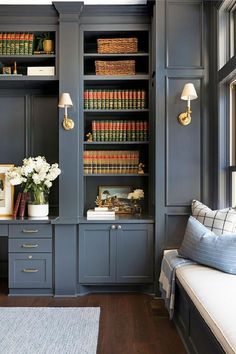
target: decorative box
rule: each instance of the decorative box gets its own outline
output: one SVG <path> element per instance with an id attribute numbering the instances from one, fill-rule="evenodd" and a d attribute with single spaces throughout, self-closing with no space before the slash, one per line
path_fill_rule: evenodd
<path id="1" fill-rule="evenodd" d="M 27 67 L 27 75 L 30 76 L 54 76 L 55 74 L 55 67 L 53 66 L 47 66 L 49 67 L 43 66 L 45 67 Z"/>

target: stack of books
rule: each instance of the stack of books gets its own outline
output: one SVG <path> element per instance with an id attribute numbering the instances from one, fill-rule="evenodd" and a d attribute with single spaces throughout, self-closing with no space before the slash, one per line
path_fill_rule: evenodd
<path id="1" fill-rule="evenodd" d="M 92 120 L 92 141 L 101 141 L 106 142 L 118 141 L 122 142 L 127 141 L 148 141 L 148 121 L 120 120 Z"/>
<path id="2" fill-rule="evenodd" d="M 99 151 L 101 150 L 86 150 L 83 157 L 84 165 L 84 174 L 134 174 L 138 173 L 139 157 L 139 151 L 126 151 L 122 150 L 122 151 L 105 150 Z"/>
<path id="3" fill-rule="evenodd" d="M 19 192 L 16 199 L 13 211 L 13 217 L 18 217 L 16 216 L 23 217 L 24 217 L 25 213 L 26 206 L 28 201 L 29 197 L 28 193 L 23 193 Z"/>
<path id="4" fill-rule="evenodd" d="M 115 211 L 110 210 L 106 207 L 95 207 L 95 209 L 89 209 L 87 212 L 87 220 L 114 220 L 115 218 Z"/>
<path id="5" fill-rule="evenodd" d="M 34 34 L 30 33 L 0 33 L 0 55 L 32 55 L 33 53 L 33 48 Z"/>
<path id="6" fill-rule="evenodd" d="M 84 109 L 142 109 L 146 108 L 147 104 L 146 95 L 146 90 L 140 89 L 112 90 L 104 89 L 106 90 L 96 89 L 86 89 L 84 92 Z"/>

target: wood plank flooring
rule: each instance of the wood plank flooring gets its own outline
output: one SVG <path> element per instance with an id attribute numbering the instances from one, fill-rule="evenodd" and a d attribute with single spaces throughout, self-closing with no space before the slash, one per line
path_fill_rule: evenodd
<path id="1" fill-rule="evenodd" d="M 142 294 L 135 294 L 131 293 L 125 294 L 93 294 L 75 298 L 32 297 L 8 297 L 6 285 L 0 282 L 0 306 L 8 306 L 57 307 L 66 307 L 99 306 L 101 309 L 98 346 L 97 354 L 185 354 L 186 352 L 180 338 L 174 325 L 170 322 L 161 300 L 155 300 L 150 296 Z"/>

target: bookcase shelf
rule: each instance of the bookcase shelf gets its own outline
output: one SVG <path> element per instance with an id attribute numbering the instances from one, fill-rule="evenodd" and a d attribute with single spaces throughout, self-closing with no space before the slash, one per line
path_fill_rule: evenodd
<path id="1" fill-rule="evenodd" d="M 117 141 L 96 141 L 92 142 L 84 142 L 85 145 L 91 145 L 89 146 L 98 145 L 148 145 L 149 143 L 149 141 Z"/>
<path id="2" fill-rule="evenodd" d="M 88 172 L 88 167 L 92 162 L 92 169 L 96 170 L 96 165 L 99 160 L 101 164 L 100 168 L 105 170 L 105 163 L 113 171 L 117 165 L 124 169 L 138 171 L 135 173 L 83 173 L 84 193 L 84 215 L 88 208 L 94 208 L 99 186 L 122 186 L 130 186 L 131 190 L 136 189 L 144 189 L 145 198 L 143 212 L 148 213 L 149 204 L 148 197 L 150 193 L 149 186 L 149 161 L 150 143 L 149 139 L 150 133 L 149 129 L 150 77 L 149 30 L 129 30 L 113 31 L 111 25 L 111 30 L 99 31 L 88 29 L 83 32 L 82 52 L 83 56 L 83 69 L 82 82 L 84 99 L 83 120 L 83 140 L 86 140 L 86 135 L 91 132 L 95 141 L 83 141 L 85 168 L 84 172 Z M 137 53 L 111 53 L 101 54 L 96 51 L 98 38 L 122 38 L 137 37 L 139 42 Z M 135 75 L 95 75 L 95 64 L 96 60 L 112 61 L 135 60 Z M 116 141 L 101 139 L 97 134 L 105 134 Z M 145 173 L 137 173 L 142 168 Z"/>
<path id="3" fill-rule="evenodd" d="M 148 177 L 149 175 L 148 173 L 145 173 L 141 174 L 84 174 L 84 177 Z"/>

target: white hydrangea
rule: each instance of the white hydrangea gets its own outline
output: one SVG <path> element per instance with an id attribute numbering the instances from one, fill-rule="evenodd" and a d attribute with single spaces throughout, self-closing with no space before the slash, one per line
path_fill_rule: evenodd
<path id="1" fill-rule="evenodd" d="M 144 198 L 144 191 L 141 189 L 135 189 L 133 192 L 129 193 L 127 198 L 130 199 L 140 199 Z"/>
<path id="2" fill-rule="evenodd" d="M 22 167 L 14 167 L 9 170 L 6 174 L 7 178 L 12 185 L 17 185 L 22 184 L 24 191 L 30 191 L 33 189 L 35 192 L 35 187 L 41 191 L 45 190 L 49 190 L 52 185 L 52 181 L 56 179 L 61 172 L 59 168 L 57 163 L 50 165 L 46 160 L 44 156 L 40 156 L 33 158 L 34 157 L 24 158 Z"/>

